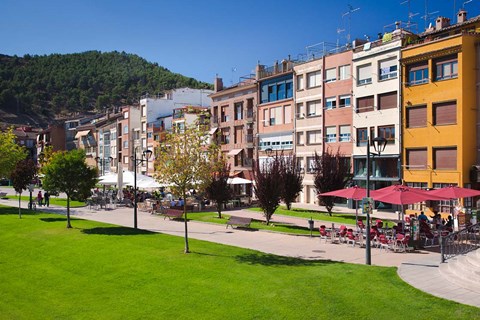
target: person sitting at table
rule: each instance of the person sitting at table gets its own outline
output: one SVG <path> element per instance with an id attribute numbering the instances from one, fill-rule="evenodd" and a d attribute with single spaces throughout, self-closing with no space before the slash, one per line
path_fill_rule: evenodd
<path id="1" fill-rule="evenodd" d="M 420 221 L 426 222 L 428 223 L 429 221 L 428 217 L 425 215 L 423 211 L 421 211 L 420 215 L 416 218 Z"/>
<path id="2" fill-rule="evenodd" d="M 178 204 L 176 202 L 172 197 L 172 200 L 170 202 L 170 207 L 174 207 Z"/>
<path id="3" fill-rule="evenodd" d="M 177 205 L 181 207 L 185 206 L 184 205 L 184 200 L 181 198 L 179 198 Z"/>

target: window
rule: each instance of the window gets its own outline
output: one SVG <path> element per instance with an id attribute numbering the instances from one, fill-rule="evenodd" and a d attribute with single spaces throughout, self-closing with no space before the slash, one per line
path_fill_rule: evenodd
<path id="1" fill-rule="evenodd" d="M 321 108 L 322 108 L 321 104 L 321 100 L 315 100 L 317 101 L 313 101 L 307 102 L 307 114 L 309 117 L 316 116 L 320 116 L 321 114 Z"/>
<path id="2" fill-rule="evenodd" d="M 407 67 L 408 83 L 410 86 L 428 83 L 429 79 L 428 68 L 428 61 L 426 61 L 408 66 Z"/>
<path id="3" fill-rule="evenodd" d="M 235 126 L 234 129 L 234 143 L 242 143 L 243 141 L 243 126 Z"/>
<path id="4" fill-rule="evenodd" d="M 304 140 L 304 132 L 297 132 L 297 140 L 296 138 L 297 142 L 297 145 L 304 145 L 305 141 Z"/>
<path id="5" fill-rule="evenodd" d="M 340 96 L 339 97 L 339 108 L 350 107 L 351 105 L 351 96 L 349 95 L 342 95 Z"/>
<path id="6" fill-rule="evenodd" d="M 147 143 L 146 138 L 142 138 L 141 140 L 142 146 L 145 150 L 147 147 Z"/>
<path id="7" fill-rule="evenodd" d="M 129 130 L 128 125 L 125 125 L 123 129 L 123 134 L 128 134 L 129 132 Z"/>
<path id="8" fill-rule="evenodd" d="M 228 107 L 229 106 L 222 106 L 221 109 L 221 122 L 228 122 L 229 120 L 229 116 L 227 115 Z"/>
<path id="9" fill-rule="evenodd" d="M 123 117 L 124 115 L 124 119 L 128 119 L 129 115 L 129 113 L 127 110 L 125 113 L 124 111 Z"/>
<path id="10" fill-rule="evenodd" d="M 307 157 L 307 172 L 309 173 L 313 173 L 315 170 L 315 157 Z"/>
<path id="11" fill-rule="evenodd" d="M 264 81 L 261 85 L 261 103 L 265 103 L 294 97 L 293 96 L 293 90 L 292 83 L 293 85 L 293 80 L 291 75 L 285 76 Z"/>
<path id="12" fill-rule="evenodd" d="M 340 142 L 350 142 L 351 140 L 351 129 L 350 125 L 342 125 L 339 127 L 340 135 Z"/>
<path id="13" fill-rule="evenodd" d="M 307 134 L 307 144 L 321 144 L 322 140 L 321 130 L 315 130 L 313 131 L 308 131 Z"/>
<path id="14" fill-rule="evenodd" d="M 389 125 L 387 126 L 379 126 L 378 129 L 378 137 L 381 137 L 386 139 L 388 144 L 390 142 L 395 142 L 395 126 L 393 125 Z"/>
<path id="15" fill-rule="evenodd" d="M 452 102 L 437 103 L 433 104 L 433 117 L 434 125 L 449 125 L 456 124 L 456 101 L 450 101 Z"/>
<path id="16" fill-rule="evenodd" d="M 448 147 L 446 148 L 434 148 L 433 153 L 434 169 L 447 170 L 457 170 L 457 147 Z"/>
<path id="17" fill-rule="evenodd" d="M 409 128 L 426 127 L 427 123 L 427 108 L 424 104 L 424 106 L 421 106 L 407 107 L 406 112 L 407 119 L 406 120 L 406 127 Z"/>
<path id="18" fill-rule="evenodd" d="M 441 58 L 434 61 L 435 71 L 435 79 L 436 81 L 448 79 L 457 78 L 458 76 L 458 62 L 457 55 L 452 55 L 454 56 L 450 56 Z"/>
<path id="19" fill-rule="evenodd" d="M 146 122 L 142 122 L 142 133 L 145 133 L 147 129 L 147 125 Z"/>
<path id="20" fill-rule="evenodd" d="M 336 68 L 330 68 L 332 69 L 327 69 L 325 72 L 325 82 L 332 82 L 336 81 Z"/>
<path id="21" fill-rule="evenodd" d="M 124 156 L 123 158 L 123 162 L 124 164 L 128 164 L 129 162 L 129 157 L 128 156 Z"/>
<path id="22" fill-rule="evenodd" d="M 407 149 L 406 152 L 407 170 L 422 170 L 427 168 L 427 148 L 422 148 L 420 149 Z"/>
<path id="23" fill-rule="evenodd" d="M 378 108 L 379 110 L 392 109 L 397 107 L 397 93 L 398 92 L 395 91 L 391 92 L 378 95 Z"/>
<path id="24" fill-rule="evenodd" d="M 123 149 L 128 149 L 128 141 L 124 141 L 123 144 Z"/>
<path id="25" fill-rule="evenodd" d="M 388 60 L 380 61 L 379 66 L 379 81 L 386 80 L 397 77 L 397 60 L 395 59 L 390 59 Z"/>
<path id="26" fill-rule="evenodd" d="M 298 75 L 297 78 L 297 91 L 303 90 L 304 88 L 304 79 L 303 75 Z"/>
<path id="27" fill-rule="evenodd" d="M 307 88 L 311 88 L 320 86 L 321 84 L 321 72 L 319 71 L 315 71 L 317 72 L 308 73 L 307 76 Z"/>
<path id="28" fill-rule="evenodd" d="M 242 120 L 243 118 L 243 103 L 241 102 L 234 104 L 235 114 L 235 120 Z"/>
<path id="29" fill-rule="evenodd" d="M 351 76 L 350 65 L 339 66 L 339 80 L 345 80 L 350 78 Z"/>
<path id="30" fill-rule="evenodd" d="M 368 139 L 367 128 L 357 128 L 356 134 L 357 138 L 357 146 L 366 146 Z"/>
<path id="31" fill-rule="evenodd" d="M 335 108 L 336 106 L 336 97 L 332 97 L 330 98 L 326 98 L 325 103 L 325 109 L 330 110 Z"/>
<path id="32" fill-rule="evenodd" d="M 374 111 L 374 96 L 369 96 L 365 97 L 359 98 L 357 100 L 357 107 L 356 112 L 360 113 Z"/>
<path id="33" fill-rule="evenodd" d="M 330 143 L 336 142 L 336 127 L 334 126 L 332 127 L 327 127 L 325 128 L 326 132 L 325 142 Z"/>
<path id="34" fill-rule="evenodd" d="M 305 169 L 304 162 L 304 158 L 302 157 L 296 157 L 297 167 L 301 173 L 302 171 L 303 173 L 304 167 Z"/>
<path id="35" fill-rule="evenodd" d="M 283 124 L 283 107 L 279 106 L 279 107 L 270 108 L 270 124 L 271 126 L 276 125 Z"/>
<path id="36" fill-rule="evenodd" d="M 303 103 L 297 103 L 296 108 L 296 118 L 299 119 L 303 119 L 305 116 L 305 112 Z"/>
<path id="37" fill-rule="evenodd" d="M 371 74 L 372 76 L 371 64 L 367 64 L 369 65 L 365 65 L 357 67 L 357 85 L 364 85 L 369 84 L 373 81 L 372 80 Z"/>
<path id="38" fill-rule="evenodd" d="M 263 125 L 264 127 L 268 126 L 269 120 L 270 122 L 269 113 L 269 109 L 267 108 L 263 110 Z"/>
<path id="39" fill-rule="evenodd" d="M 143 105 L 142 107 L 141 116 L 144 117 L 146 116 L 146 105 Z"/>

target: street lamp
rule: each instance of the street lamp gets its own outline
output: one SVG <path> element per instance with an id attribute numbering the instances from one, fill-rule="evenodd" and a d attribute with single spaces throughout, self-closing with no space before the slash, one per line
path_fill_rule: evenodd
<path id="1" fill-rule="evenodd" d="M 370 231 L 370 207 L 369 205 L 366 211 L 367 216 L 366 233 L 366 264 L 371 266 L 371 254 Z M 366 176 L 366 197 L 370 199 L 370 153 L 371 155 L 370 149 L 370 139 L 371 138 L 367 137 L 367 146 L 366 169 L 367 167 Z M 380 155 L 384 150 L 386 146 L 387 140 L 382 137 L 377 137 L 372 139 L 373 145 L 376 152 L 371 154 L 374 155 Z"/>
<path id="2" fill-rule="evenodd" d="M 137 158 L 137 152 L 135 148 L 134 153 L 134 154 L 132 158 L 134 163 L 134 228 L 137 229 L 137 166 L 138 166 L 143 163 L 148 161 L 152 155 L 152 151 L 150 150 L 144 150 L 140 159 Z"/>

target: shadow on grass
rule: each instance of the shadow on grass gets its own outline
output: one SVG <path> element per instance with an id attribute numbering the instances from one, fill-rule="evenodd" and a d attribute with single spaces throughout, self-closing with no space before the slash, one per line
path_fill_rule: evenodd
<path id="1" fill-rule="evenodd" d="M 115 227 L 97 227 L 88 229 L 84 229 L 83 228 L 82 233 L 88 234 L 105 235 L 152 235 L 156 233 L 150 231 L 132 228 L 117 226 Z"/>
<path id="2" fill-rule="evenodd" d="M 0 206 L 0 215 L 18 215 L 18 207 L 14 207 Z M 34 215 L 37 213 L 34 211 L 23 208 L 21 210 L 21 214 L 24 215 Z"/>
<path id="3" fill-rule="evenodd" d="M 250 264 L 254 265 L 277 266 L 282 266 L 280 265 L 289 266 L 311 266 L 326 265 L 335 263 L 337 264 L 342 262 L 326 260 L 305 260 L 297 258 L 289 257 L 285 257 L 273 255 L 258 253 L 253 253 L 251 254 L 246 254 L 237 256 L 236 259 L 237 262 Z"/>
<path id="4" fill-rule="evenodd" d="M 65 217 L 55 217 L 51 218 L 40 218 L 41 221 L 46 222 L 66 222 L 67 220 L 67 218 Z M 70 218 L 70 221 L 77 221 L 80 219 Z"/>

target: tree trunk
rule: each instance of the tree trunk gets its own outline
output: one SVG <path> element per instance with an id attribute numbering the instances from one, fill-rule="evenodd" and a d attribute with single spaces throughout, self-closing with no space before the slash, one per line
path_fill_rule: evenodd
<path id="1" fill-rule="evenodd" d="M 221 208 L 223 204 L 224 203 L 219 202 L 221 203 L 217 202 L 217 207 L 218 217 L 219 219 L 223 218 L 221 216 Z"/>
<path id="2" fill-rule="evenodd" d="M 186 199 L 186 194 L 185 189 L 182 194 L 184 201 L 184 209 L 183 207 L 184 213 L 184 217 L 185 235 L 185 248 L 184 253 L 189 253 L 190 251 L 189 252 L 188 234 L 188 225 L 187 221 L 188 221 L 187 217 L 186 206 L 187 206 Z"/>
<path id="3" fill-rule="evenodd" d="M 67 193 L 67 228 L 72 228 L 70 221 L 70 197 Z"/>
<path id="4" fill-rule="evenodd" d="M 286 203 L 287 209 L 287 210 L 291 210 L 291 203 Z"/>
<path id="5" fill-rule="evenodd" d="M 21 192 L 19 195 L 19 199 L 18 197 L 19 201 L 19 208 L 18 206 L 19 212 L 19 216 L 20 220 L 22 218 L 21 213 Z"/>

